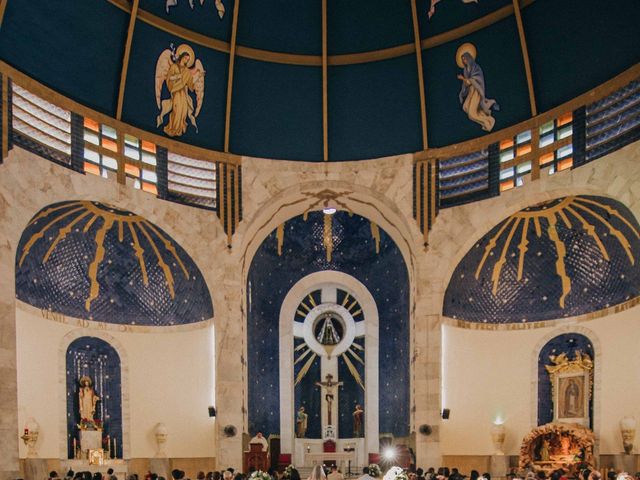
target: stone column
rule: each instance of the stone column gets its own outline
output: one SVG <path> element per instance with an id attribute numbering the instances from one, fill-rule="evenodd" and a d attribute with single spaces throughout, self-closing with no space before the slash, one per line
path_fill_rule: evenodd
<path id="1" fill-rule="evenodd" d="M 24 225 L 27 219 L 14 218 L 23 210 L 9 198 L 5 198 L 5 193 L 8 189 L 0 188 L 0 237 L 2 241 L 0 245 L 0 379 L 0 412 L 0 443 L 2 450 L 0 457 L 0 480 L 16 478 L 19 470 L 18 453 L 18 438 L 19 434 L 17 396 L 16 343 L 15 302 L 15 265 L 16 245 L 20 234 L 16 225 Z M 7 174 L 8 164 L 15 160 L 13 158 L 15 150 L 9 156 L 2 168 L 0 187 L 14 180 Z"/>
<path id="2" fill-rule="evenodd" d="M 219 468 L 232 467 L 242 471 L 242 434 L 244 429 L 245 387 L 243 382 L 246 360 L 243 337 L 246 328 L 242 312 L 242 290 L 239 279 L 240 274 L 237 262 L 230 261 L 225 269 L 224 294 L 224 305 L 219 300 L 215 305 L 216 371 L 216 461 Z M 236 435 L 230 438 L 224 434 L 224 427 L 230 424 L 236 428 Z"/>

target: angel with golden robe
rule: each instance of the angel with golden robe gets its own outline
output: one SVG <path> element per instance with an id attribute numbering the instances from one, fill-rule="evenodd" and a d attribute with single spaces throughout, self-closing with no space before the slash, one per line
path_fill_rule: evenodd
<path id="1" fill-rule="evenodd" d="M 157 117 L 157 125 L 158 129 L 164 122 L 168 113 L 168 121 L 163 130 L 170 137 L 180 136 L 186 133 L 189 123 L 198 131 L 196 119 L 201 110 L 204 97 L 204 78 L 206 73 L 200 60 L 195 58 L 194 50 L 188 45 L 183 44 L 174 49 L 172 44 L 170 49 L 164 50 L 159 57 L 156 65 L 155 84 L 155 91 L 157 107 L 160 111 Z M 162 99 L 162 88 L 165 83 L 171 98 Z M 195 93 L 195 103 L 192 94 Z"/>

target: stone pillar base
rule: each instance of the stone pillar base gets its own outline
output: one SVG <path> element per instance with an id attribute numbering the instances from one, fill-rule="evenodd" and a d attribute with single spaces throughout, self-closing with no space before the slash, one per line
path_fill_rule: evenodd
<path id="1" fill-rule="evenodd" d="M 509 468 L 509 456 L 505 455 L 491 455 L 490 471 L 493 479 L 501 479 L 505 478 Z"/>
<path id="2" fill-rule="evenodd" d="M 170 462 L 168 458 L 151 458 L 150 461 L 150 470 L 151 472 L 163 477 L 166 479 L 171 479 L 171 471 Z"/>
<path id="3" fill-rule="evenodd" d="M 633 476 L 637 472 L 639 456 L 634 454 L 628 454 L 622 453 L 613 456 L 614 468 L 618 471 L 625 471 Z"/>
<path id="4" fill-rule="evenodd" d="M 26 458 L 24 465 L 24 470 L 25 480 L 40 480 L 48 478 L 47 463 L 46 459 Z"/>

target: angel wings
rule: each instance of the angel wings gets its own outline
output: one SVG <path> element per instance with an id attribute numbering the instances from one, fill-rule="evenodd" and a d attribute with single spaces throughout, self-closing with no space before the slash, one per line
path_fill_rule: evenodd
<path id="1" fill-rule="evenodd" d="M 222 19 L 225 13 L 225 8 L 222 0 L 214 0 L 215 5 L 219 18 Z M 174 7 L 178 4 L 178 0 L 166 0 L 165 5 L 166 12 L 169 13 L 170 7 Z M 189 0 L 190 9 L 194 10 L 194 0 Z M 203 5 L 205 0 L 200 0 L 200 4 Z"/>
<path id="2" fill-rule="evenodd" d="M 198 131 L 196 120 L 202 108 L 205 91 L 204 79 L 206 73 L 200 60 L 195 58 L 194 50 L 187 44 L 183 44 L 176 48 L 172 44 L 170 48 L 163 51 L 157 60 L 155 78 L 155 93 L 156 101 L 159 112 L 156 121 L 158 129 L 165 122 L 165 118 L 169 113 L 169 119 L 163 130 L 169 137 L 180 136 L 186 133 L 189 123 Z M 165 84 L 169 94 L 169 98 L 163 98 L 163 88 Z"/>

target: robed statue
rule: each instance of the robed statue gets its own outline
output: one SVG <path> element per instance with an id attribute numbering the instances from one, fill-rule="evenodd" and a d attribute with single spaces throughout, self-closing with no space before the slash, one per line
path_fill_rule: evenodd
<path id="1" fill-rule="evenodd" d="M 305 413 L 305 407 L 301 406 L 298 410 L 296 417 L 296 438 L 305 438 L 307 429 L 308 419 L 308 414 Z"/>
<path id="2" fill-rule="evenodd" d="M 92 385 L 92 380 L 87 376 L 82 376 L 79 381 L 80 386 L 79 391 L 79 408 L 80 418 L 83 422 L 85 420 L 91 423 L 95 422 L 95 417 L 96 405 L 100 398 L 96 393 Z"/>
<path id="3" fill-rule="evenodd" d="M 363 436 L 363 429 L 364 411 L 361 405 L 357 404 L 353 413 L 353 434 L 354 438 L 359 438 Z"/>

